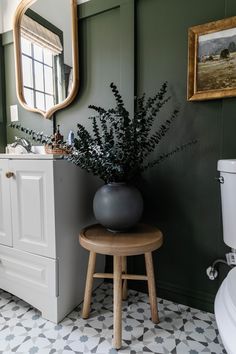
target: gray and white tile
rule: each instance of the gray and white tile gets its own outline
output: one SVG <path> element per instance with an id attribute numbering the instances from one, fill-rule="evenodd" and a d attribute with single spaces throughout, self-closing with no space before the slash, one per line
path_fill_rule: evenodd
<path id="1" fill-rule="evenodd" d="M 112 301 L 112 284 L 104 284 L 94 293 L 90 318 L 84 321 L 80 316 L 81 305 L 71 312 L 58 326 L 42 318 L 39 312 L 23 301 L 8 293 L 0 290 L 0 354 L 16 353 L 21 354 L 81 354 L 85 353 L 104 354 L 112 354 L 119 353 L 112 346 L 113 324 Z M 145 353 L 164 354 L 188 354 L 209 353 L 222 354 L 226 353 L 220 339 L 215 320 L 214 315 L 168 301 L 159 298 L 159 313 L 160 321 L 158 325 L 153 324 L 150 318 L 150 309 L 147 295 L 134 291 L 129 291 L 129 297 L 123 304 L 123 314 L 122 327 L 123 345 L 119 354 L 141 354 Z"/>

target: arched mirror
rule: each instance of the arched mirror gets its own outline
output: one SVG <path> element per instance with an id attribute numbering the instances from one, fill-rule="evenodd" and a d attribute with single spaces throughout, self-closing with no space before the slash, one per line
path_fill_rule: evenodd
<path id="1" fill-rule="evenodd" d="M 77 0 L 21 0 L 18 6 L 15 14 L 13 27 L 16 71 L 16 84 L 17 94 L 19 101 L 24 108 L 30 111 L 40 113 L 46 118 L 52 117 L 53 113 L 69 105 L 75 97 L 77 93 L 79 85 L 78 43 Z"/>

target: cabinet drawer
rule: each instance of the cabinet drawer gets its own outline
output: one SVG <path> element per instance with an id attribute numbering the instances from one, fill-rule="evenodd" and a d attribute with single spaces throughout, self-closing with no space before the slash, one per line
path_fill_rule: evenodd
<path id="1" fill-rule="evenodd" d="M 8 291 L 31 303 L 31 296 L 39 297 L 43 295 L 58 296 L 57 285 L 57 271 L 56 260 L 31 254 L 5 246 L 0 246 L 0 288 Z"/>

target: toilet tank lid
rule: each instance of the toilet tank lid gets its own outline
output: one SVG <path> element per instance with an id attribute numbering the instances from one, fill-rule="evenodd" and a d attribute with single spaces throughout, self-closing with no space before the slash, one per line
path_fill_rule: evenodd
<path id="1" fill-rule="evenodd" d="M 222 160 L 219 160 L 217 166 L 217 170 L 222 172 L 235 173 L 236 173 L 236 159 L 226 159 Z"/>

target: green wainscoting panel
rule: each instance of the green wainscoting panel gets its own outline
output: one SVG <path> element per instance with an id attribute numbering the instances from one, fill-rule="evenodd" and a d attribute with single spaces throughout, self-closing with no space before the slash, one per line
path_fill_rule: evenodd
<path id="1" fill-rule="evenodd" d="M 2 34 L 2 43 L 3 47 L 7 45 L 13 45 L 13 31 L 9 31 Z"/>
<path id="2" fill-rule="evenodd" d="M 236 158 L 236 154 L 235 133 L 235 128 L 236 98 L 231 98 L 223 101 L 222 112 L 222 151 L 221 158 Z M 225 17 L 236 16 L 236 1 L 232 0 L 226 0 L 225 13 Z"/>
<path id="3" fill-rule="evenodd" d="M 133 3 L 133 0 L 101 0 L 97 1 L 91 0 L 87 3 L 84 3 L 79 6 L 79 18 L 82 19 L 87 18 L 91 16 L 98 15 L 98 14 L 103 12 L 112 10 L 114 8 L 118 8 L 124 5 L 128 5 Z"/>
<path id="4" fill-rule="evenodd" d="M 5 73 L 4 56 L 2 42 L 2 36 L 0 33 L 0 152 L 4 152 L 4 149 L 6 145 L 6 119 L 5 102 L 6 98 L 5 97 Z"/>
<path id="5" fill-rule="evenodd" d="M 65 111 L 57 113 L 57 121 L 61 126 L 66 136 L 71 128 L 76 131 L 76 123 L 79 122 L 83 124 L 87 127 L 91 127 L 91 121 L 87 118 L 95 112 L 88 109 L 88 104 L 95 104 L 100 106 L 109 107 L 115 104 L 114 99 L 109 86 L 111 82 L 116 83 L 124 97 L 125 104 L 132 114 L 133 107 L 134 85 L 134 1 L 130 0 L 126 1 L 122 0 L 118 1 L 114 0 L 109 1 L 103 0 L 99 1 L 93 0 L 83 4 L 79 7 L 79 36 L 80 58 L 80 70 L 81 82 L 78 96 L 74 103 Z"/>
<path id="6" fill-rule="evenodd" d="M 145 200 L 145 218 L 150 222 L 160 226 L 163 231 L 165 241 L 162 250 L 154 254 L 155 269 L 159 283 L 159 294 L 168 298 L 205 309 L 212 310 L 212 303 L 220 281 L 210 281 L 206 275 L 206 269 L 213 260 L 220 257 L 224 257 L 225 250 L 222 239 L 222 231 L 219 187 L 215 179 L 218 174 L 216 170 L 217 160 L 221 157 L 222 139 L 222 100 L 199 102 L 186 102 L 187 74 L 187 34 L 188 28 L 195 25 L 220 19 L 224 17 L 225 5 L 223 0 L 200 0 L 196 1 L 182 0 L 175 1 L 169 0 L 138 0 L 137 5 L 137 75 L 138 93 L 146 92 L 152 95 L 164 80 L 168 80 L 172 100 L 169 106 L 171 110 L 175 106 L 180 106 L 180 114 L 168 135 L 159 146 L 160 152 L 167 152 L 177 145 L 196 138 L 198 143 L 186 151 L 169 159 L 146 173 L 146 179 L 143 189 Z M 236 119 L 231 121 L 229 129 L 236 130 Z M 142 270 L 141 263 L 137 260 L 133 267 Z M 236 150 L 235 139 L 233 143 Z M 165 115 L 159 119 L 164 119 Z"/>

